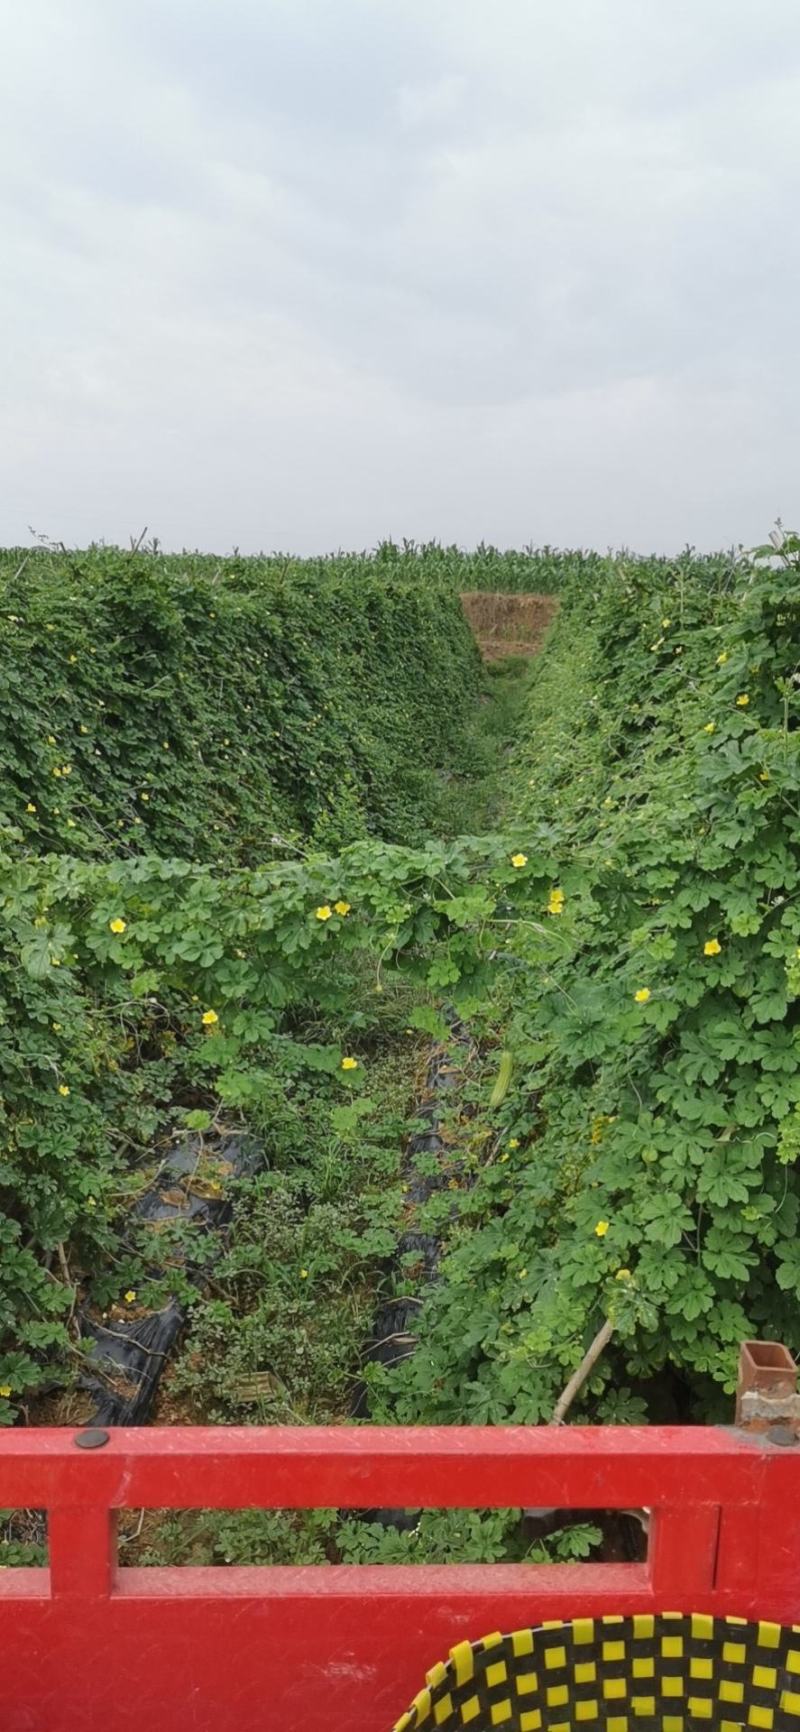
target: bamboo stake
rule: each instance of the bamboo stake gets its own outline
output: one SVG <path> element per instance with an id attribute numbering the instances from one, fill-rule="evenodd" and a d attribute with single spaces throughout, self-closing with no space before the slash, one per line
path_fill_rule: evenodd
<path id="1" fill-rule="evenodd" d="M 562 1424 L 571 1405 L 612 1336 L 614 1331 L 614 1323 L 610 1319 L 606 1319 L 594 1339 L 581 1362 L 564 1389 L 554 1409 L 551 1423 L 555 1425 Z"/>

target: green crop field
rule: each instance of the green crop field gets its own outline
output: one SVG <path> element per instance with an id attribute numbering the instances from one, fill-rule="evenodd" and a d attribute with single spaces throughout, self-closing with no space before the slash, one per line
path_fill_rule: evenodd
<path id="1" fill-rule="evenodd" d="M 381 546 L 373 556 L 304 561 L 41 548 L 0 553 L 0 1241 L 0 1421 L 65 1423 L 89 1416 L 94 1325 L 120 1334 L 178 1304 L 183 1325 L 155 1396 L 155 1418 L 167 1422 L 351 1422 L 357 1410 L 389 1422 L 547 1422 L 592 1342 L 598 1357 L 569 1407 L 569 1419 L 603 1422 L 727 1417 L 741 1339 L 764 1335 L 800 1349 L 800 1024 L 800 543 L 789 536 L 778 554 L 659 557 Z M 174 1517 L 145 1532 L 147 1558 L 433 1558 L 526 1556 L 516 1515 L 424 1516 L 411 1532 L 319 1514 Z M 483 664 L 458 597 L 473 593 L 555 596 L 558 608 L 541 654 Z M 141 1209 L 176 1145 L 193 1150 L 192 1196 L 225 1206 L 214 1234 L 181 1208 L 155 1225 Z M 394 1363 L 364 1353 L 379 1308 L 404 1299 L 416 1308 L 413 1349 Z M 453 1065 L 436 1151 L 415 1151 L 432 1052 Z M 549 1555 L 580 1555 L 597 1537 L 585 1524 L 549 1541 Z M 225 1150 L 245 1134 L 259 1158 L 238 1177 Z M 416 1233 L 438 1247 L 433 1273 L 408 1246 Z"/>

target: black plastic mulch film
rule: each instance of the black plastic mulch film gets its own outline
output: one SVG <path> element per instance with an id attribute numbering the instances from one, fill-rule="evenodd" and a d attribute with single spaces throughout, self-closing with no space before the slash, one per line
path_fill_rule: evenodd
<path id="1" fill-rule="evenodd" d="M 428 1672 L 426 1686 L 394 1727 L 394 1732 L 416 1732 L 416 1728 L 467 1728 L 470 1732 L 572 1732 L 686 1732 L 695 1727 L 711 1732 L 738 1732 L 741 1727 L 766 1732 L 800 1732 L 800 1627 L 696 1614 L 641 1614 L 552 1623 L 453 1647 L 449 1660 Z"/>
<path id="2" fill-rule="evenodd" d="M 184 1308 L 173 1298 L 160 1310 L 132 1320 L 122 1318 L 109 1325 L 87 1311 L 81 1315 L 81 1334 L 93 1344 L 80 1384 L 96 1401 L 91 1423 L 98 1425 L 141 1425 L 147 1423 L 166 1362 L 186 1321 Z M 224 1173 L 227 1180 L 251 1177 L 267 1164 L 263 1147 L 247 1133 L 235 1132 L 207 1141 L 191 1137 L 166 1156 L 152 1185 L 138 1200 L 133 1211 L 134 1218 L 152 1225 L 155 1233 L 164 1223 L 185 1223 L 198 1232 L 221 1234 L 232 1216 L 230 1195 L 215 1196 L 196 1182 L 205 1155 L 210 1164 L 209 1170 Z M 204 1284 L 203 1269 L 193 1264 L 189 1245 L 184 1270 L 201 1290 Z M 154 1266 L 153 1275 L 163 1277 L 164 1269 Z"/>

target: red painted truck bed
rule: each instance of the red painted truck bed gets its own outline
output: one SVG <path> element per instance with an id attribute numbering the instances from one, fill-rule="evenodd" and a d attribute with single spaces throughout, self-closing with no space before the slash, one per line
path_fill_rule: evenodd
<path id="1" fill-rule="evenodd" d="M 113 1430 L 100 1448 L 84 1449 L 71 1430 L 14 1429 L 0 1437 L 0 1506 L 48 1510 L 50 1569 L 0 1572 L 0 1732 L 295 1732 L 389 1732 L 433 1664 L 457 1641 L 561 1617 L 646 1610 L 707 1611 L 800 1624 L 800 1451 L 734 1430 L 699 1428 L 502 1428 L 229 1428 Z M 128 1508 L 257 1508 L 475 1507 L 648 1508 L 653 1512 L 646 1563 L 609 1565 L 343 1566 L 194 1569 L 118 1569 L 114 1541 L 115 1511 Z"/>

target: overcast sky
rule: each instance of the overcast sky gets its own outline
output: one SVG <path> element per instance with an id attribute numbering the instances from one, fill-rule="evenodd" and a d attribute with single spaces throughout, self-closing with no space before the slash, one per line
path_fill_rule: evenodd
<path id="1" fill-rule="evenodd" d="M 28 527 L 67 542 L 126 541 L 146 525 L 168 546 L 310 551 L 369 546 L 383 537 L 674 549 L 763 540 L 776 515 L 800 523 L 800 4 L 782 0 L 0 0 L 0 475 L 0 542 L 28 543 Z"/>

